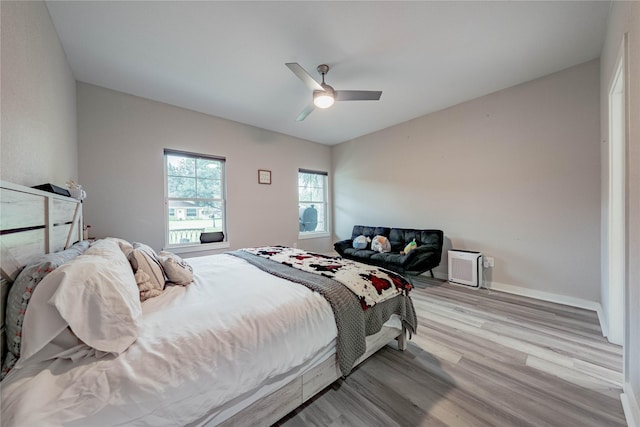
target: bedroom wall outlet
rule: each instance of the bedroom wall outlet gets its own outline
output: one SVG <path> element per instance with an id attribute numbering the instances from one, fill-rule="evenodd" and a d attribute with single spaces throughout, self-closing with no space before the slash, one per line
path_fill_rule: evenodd
<path id="1" fill-rule="evenodd" d="M 293 244 L 293 248 L 297 248 L 297 242 L 294 242 Z"/>
<path id="2" fill-rule="evenodd" d="M 494 267 L 494 258 L 492 257 L 488 257 L 484 256 L 483 259 L 483 267 L 485 268 Z"/>

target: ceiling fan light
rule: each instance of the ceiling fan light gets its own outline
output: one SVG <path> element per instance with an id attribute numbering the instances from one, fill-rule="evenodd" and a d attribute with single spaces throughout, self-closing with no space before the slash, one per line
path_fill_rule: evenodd
<path id="1" fill-rule="evenodd" d="M 335 100 L 331 93 L 324 92 L 318 92 L 314 94 L 314 99 L 313 101 L 315 106 L 323 109 L 331 107 L 333 105 Z"/>

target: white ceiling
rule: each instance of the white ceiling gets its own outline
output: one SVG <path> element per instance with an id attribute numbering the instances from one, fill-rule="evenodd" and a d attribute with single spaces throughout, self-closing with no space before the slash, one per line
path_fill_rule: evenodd
<path id="1" fill-rule="evenodd" d="M 508 87 L 599 57 L 602 48 L 610 2 L 583 1 L 369 2 L 319 2 L 110 1 L 48 1 L 49 10 L 76 79 L 85 82 L 325 144 L 335 144 Z M 319 80 L 315 67 L 324 62 L 332 67 L 325 80 L 337 90 L 383 90 L 381 101 L 338 102 L 328 110 L 316 110 L 303 122 L 294 121 L 299 112 L 311 102 L 311 93 L 286 66 L 285 62 L 297 62 Z"/>

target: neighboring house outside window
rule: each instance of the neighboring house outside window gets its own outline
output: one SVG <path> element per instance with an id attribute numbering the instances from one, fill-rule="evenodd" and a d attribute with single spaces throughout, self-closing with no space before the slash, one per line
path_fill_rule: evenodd
<path id="1" fill-rule="evenodd" d="M 310 235 L 313 233 L 327 233 L 329 229 L 328 212 L 328 174 L 324 172 L 299 169 L 298 178 L 298 187 L 299 229 L 300 236 Z"/>
<path id="2" fill-rule="evenodd" d="M 200 244 L 200 235 L 206 232 L 226 232 L 225 197 L 225 158 L 189 153 L 165 149 L 164 153 L 165 161 L 166 184 L 165 189 L 166 227 L 166 247 Z"/>

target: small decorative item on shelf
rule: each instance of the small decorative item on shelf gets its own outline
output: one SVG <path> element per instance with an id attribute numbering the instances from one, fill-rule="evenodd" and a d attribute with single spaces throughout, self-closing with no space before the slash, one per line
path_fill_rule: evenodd
<path id="1" fill-rule="evenodd" d="M 83 231 L 83 240 L 90 240 L 89 235 L 89 230 L 91 227 L 92 226 L 88 224 L 84 226 Z"/>
<path id="2" fill-rule="evenodd" d="M 85 199 L 86 197 L 86 191 L 83 190 L 81 185 L 78 184 L 72 180 L 70 180 L 66 182 L 67 187 L 71 197 L 75 198 L 81 201 Z"/>

